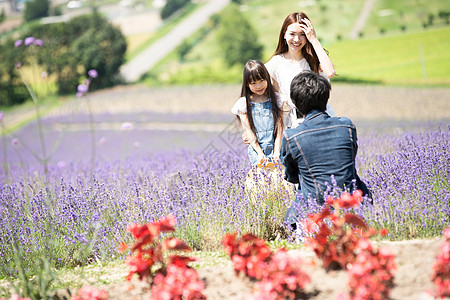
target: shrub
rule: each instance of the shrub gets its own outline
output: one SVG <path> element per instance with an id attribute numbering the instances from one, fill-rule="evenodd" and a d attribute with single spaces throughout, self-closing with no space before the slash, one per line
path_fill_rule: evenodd
<path id="1" fill-rule="evenodd" d="M 203 281 L 199 280 L 197 272 L 186 264 L 196 259 L 179 255 L 180 251 L 191 251 L 188 245 L 175 237 L 171 237 L 161 240 L 160 234 L 175 232 L 176 219 L 173 215 L 169 215 L 151 223 L 145 224 L 141 226 L 136 224 L 129 226 L 128 231 L 135 237 L 135 242 L 131 248 L 134 255 L 127 257 L 127 263 L 130 267 L 130 272 L 126 280 L 130 280 L 134 274 L 138 275 L 140 280 L 144 280 L 148 282 L 151 288 L 151 299 L 206 299 L 206 297 L 201 293 L 205 286 Z M 121 250 L 123 251 L 127 249 L 127 245 L 122 243 Z M 167 252 L 171 252 L 175 251 L 176 254 L 171 254 L 167 259 Z"/>
<path id="2" fill-rule="evenodd" d="M 34 1 L 30 1 L 26 2 L 25 6 L 24 17 L 25 21 L 29 22 L 30 21 L 48 16 L 50 4 L 50 0 L 32 0 Z"/>
<path id="3" fill-rule="evenodd" d="M 23 49 L 14 48 L 14 40 L 10 39 L 6 39 L 3 43 L 0 44 L 0 54 L 1 52 L 0 61 L 0 106 L 10 106 L 19 104 L 25 102 L 29 97 L 28 91 L 22 82 L 16 71 L 16 65 L 19 61 L 18 56 L 22 53 Z"/>
<path id="4" fill-rule="evenodd" d="M 242 13 L 241 13 L 236 5 L 231 5 L 221 16 L 221 26 L 217 34 L 218 39 L 218 43 L 223 51 L 225 62 L 230 66 L 238 64 L 244 65 L 249 59 L 261 59 L 263 50 L 263 45 L 258 40 L 258 36 L 255 30 Z"/>
<path id="5" fill-rule="evenodd" d="M 274 254 L 267 245 L 264 239 L 259 238 L 252 234 L 245 234 L 239 239 L 236 234 L 226 234 L 222 241 L 226 252 L 232 260 L 236 275 L 243 274 L 253 280 L 257 280 L 253 293 L 249 299 L 297 299 L 304 291 L 306 284 L 310 282 L 309 276 L 301 269 L 302 263 L 301 258 L 290 255 L 284 248 L 279 249 Z"/>
<path id="6" fill-rule="evenodd" d="M 83 77 L 87 76 L 88 70 L 94 69 L 98 70 L 99 80 L 95 81 L 89 89 L 94 90 L 100 88 L 112 86 L 120 80 L 117 76 L 119 68 L 123 64 L 126 50 L 126 40 L 120 30 L 115 27 L 104 17 L 94 12 L 93 14 L 85 15 L 74 18 L 66 23 L 59 23 L 43 25 L 39 24 L 32 26 L 24 36 L 39 36 L 44 42 L 45 46 L 43 50 L 36 54 L 38 63 L 44 66 L 50 75 L 55 74 L 59 94 L 67 94 L 72 93 Z"/>
<path id="7" fill-rule="evenodd" d="M 160 13 L 162 19 L 166 19 L 168 18 L 180 9 L 185 6 L 191 1 L 189 0 L 167 0 L 165 5 L 162 9 Z"/>

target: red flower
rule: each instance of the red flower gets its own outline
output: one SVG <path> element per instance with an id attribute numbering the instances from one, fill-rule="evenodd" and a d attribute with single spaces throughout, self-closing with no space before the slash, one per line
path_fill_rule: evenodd
<path id="1" fill-rule="evenodd" d="M 197 272 L 186 264 L 196 259 L 179 255 L 169 255 L 168 258 L 164 253 L 171 250 L 182 251 L 191 251 L 190 247 L 185 243 L 175 237 L 164 239 L 161 244 L 159 236 L 161 232 L 171 232 L 175 231 L 176 220 L 173 214 L 151 223 L 143 225 L 132 224 L 128 227 L 128 231 L 135 237 L 136 241 L 131 248 L 135 255 L 127 257 L 127 263 L 130 268 L 130 272 L 127 277 L 129 281 L 135 273 L 139 275 L 140 280 L 146 279 L 150 284 L 152 295 L 152 299 L 205 299 L 205 297 L 201 292 L 204 288 L 204 282 L 198 279 Z M 120 249 L 126 250 L 127 245 L 122 243 Z M 156 262 L 158 267 L 152 272 L 152 268 Z"/>
<path id="2" fill-rule="evenodd" d="M 191 251 L 191 248 L 185 243 L 177 238 L 173 237 L 175 238 L 169 238 L 163 241 L 163 247 L 167 250 L 176 250 Z"/>
<path id="3" fill-rule="evenodd" d="M 76 291 L 76 295 L 74 295 L 69 299 L 72 300 L 105 300 L 109 297 L 106 291 L 101 289 L 98 289 L 94 287 L 87 285 L 86 285 Z"/>
<path id="4" fill-rule="evenodd" d="M 139 276 L 139 279 L 142 280 L 148 277 L 151 273 L 151 267 L 153 264 L 153 260 L 151 259 L 143 259 L 142 254 L 138 254 L 136 257 L 127 257 L 126 264 L 130 267 L 130 271 L 127 277 L 126 278 L 128 281 L 132 279 L 132 277 L 136 272 Z"/>
<path id="5" fill-rule="evenodd" d="M 433 267 L 432 276 L 431 278 L 435 288 L 434 295 L 437 298 L 441 298 L 450 297 L 450 226 L 444 230 L 443 235 L 445 240 L 441 246 L 435 260 Z"/>

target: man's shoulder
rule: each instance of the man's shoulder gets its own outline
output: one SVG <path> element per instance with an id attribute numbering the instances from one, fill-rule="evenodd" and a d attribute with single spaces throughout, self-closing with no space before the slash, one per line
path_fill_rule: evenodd
<path id="1" fill-rule="evenodd" d="M 283 135 L 288 141 L 295 137 L 299 135 L 304 131 L 307 130 L 302 122 L 297 127 L 293 128 L 288 128 L 283 131 Z"/>
<path id="2" fill-rule="evenodd" d="M 330 117 L 335 120 L 337 120 L 335 121 L 344 125 L 354 126 L 354 125 L 351 119 L 347 117 Z"/>
<path id="3" fill-rule="evenodd" d="M 317 122 L 310 122 L 306 120 L 298 125 L 297 127 L 293 128 L 285 129 L 283 134 L 286 139 L 289 140 L 297 136 L 301 135 L 305 133 L 313 133 L 319 130 L 328 128 L 333 127 L 339 127 L 343 126 L 351 128 L 355 128 L 355 126 L 351 119 L 347 117 L 329 117 Z"/>

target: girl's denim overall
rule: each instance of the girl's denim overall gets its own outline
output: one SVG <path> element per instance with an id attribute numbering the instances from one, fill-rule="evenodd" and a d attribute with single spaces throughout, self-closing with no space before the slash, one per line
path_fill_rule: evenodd
<path id="1" fill-rule="evenodd" d="M 272 103 L 268 100 L 262 103 L 252 103 L 251 109 L 252 113 L 253 122 L 255 126 L 256 131 L 256 135 L 259 144 L 262 150 L 266 156 L 270 160 L 273 154 L 274 141 L 273 134 L 274 129 L 272 109 Z M 258 158 L 258 154 L 250 144 L 248 148 L 248 153 L 251 164 L 255 165 L 259 163 Z"/>

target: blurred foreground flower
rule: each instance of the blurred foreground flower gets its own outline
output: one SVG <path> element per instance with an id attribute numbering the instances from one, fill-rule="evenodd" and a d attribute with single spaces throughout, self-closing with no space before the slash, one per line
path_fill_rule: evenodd
<path id="1" fill-rule="evenodd" d="M 440 299 L 446 298 L 450 298 L 450 226 L 444 230 L 443 235 L 445 239 L 440 248 L 433 267 L 432 274 L 432 281 L 434 285 L 435 289 L 434 296 Z"/>
<path id="2" fill-rule="evenodd" d="M 92 172 L 95 166 L 96 152 L 96 141 L 95 132 L 94 119 L 92 111 L 90 102 L 88 98 L 86 98 L 86 102 L 88 109 L 89 120 L 91 140 L 91 170 Z M 91 83 L 92 79 L 97 77 L 98 75 L 97 71 L 93 69 L 92 69 L 88 71 L 88 75 L 89 77 L 85 79 L 83 84 L 79 84 L 77 87 L 77 91 L 76 96 L 79 98 L 83 97 L 88 91 Z"/>
<path id="3" fill-rule="evenodd" d="M 94 69 L 92 69 L 88 71 L 88 76 L 92 78 L 97 78 L 98 74 L 98 72 Z"/>
<path id="4" fill-rule="evenodd" d="M 124 122 L 123 124 L 122 122 L 121 129 L 123 131 L 131 130 L 133 128 L 132 124 L 128 122 Z"/>
<path id="5" fill-rule="evenodd" d="M 191 251 L 190 247 L 182 241 L 175 237 L 171 237 L 167 238 L 161 242 L 159 235 L 163 233 L 175 232 L 176 219 L 173 215 L 169 215 L 151 223 L 142 225 L 132 224 L 127 229 L 136 239 L 135 243 L 130 247 L 134 254 L 133 256 L 128 256 L 126 262 L 131 268 L 126 280 L 130 280 L 134 274 L 138 275 L 140 280 L 145 280 L 151 285 L 151 299 L 207 299 L 201 292 L 205 287 L 204 282 L 199 278 L 196 270 L 186 264 L 197 259 L 176 254 L 166 255 L 167 251 L 175 251 L 175 253 L 180 253 L 180 251 Z M 124 251 L 129 247 L 123 242 L 120 247 L 120 251 Z"/>
<path id="6" fill-rule="evenodd" d="M 99 289 L 95 287 L 87 285 L 86 285 L 76 291 L 76 295 L 74 295 L 69 299 L 72 300 L 104 300 L 108 299 L 108 295 L 106 291 L 102 289 Z"/>

